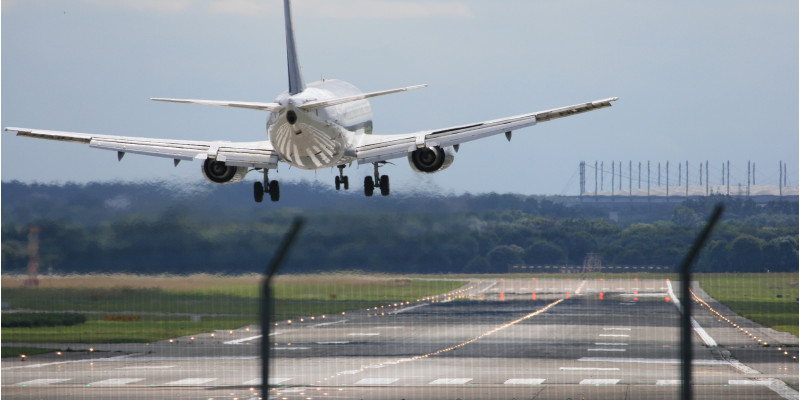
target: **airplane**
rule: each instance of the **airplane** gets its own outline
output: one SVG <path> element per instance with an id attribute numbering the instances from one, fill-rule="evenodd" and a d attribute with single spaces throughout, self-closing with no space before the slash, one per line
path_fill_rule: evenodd
<path id="1" fill-rule="evenodd" d="M 336 190 L 349 189 L 349 178 L 344 173 L 344 168 L 353 164 L 373 164 L 373 175 L 364 178 L 364 194 L 369 198 L 377 187 L 383 197 L 390 194 L 389 176 L 379 174 L 379 168 L 391 160 L 406 157 L 412 170 L 429 175 L 450 167 L 461 144 L 489 136 L 503 133 L 510 142 L 513 131 L 539 123 L 611 106 L 619 98 L 615 97 L 553 109 L 440 129 L 428 130 L 405 134 L 373 135 L 372 112 L 368 98 L 423 88 L 425 84 L 367 93 L 363 93 L 353 85 L 342 80 L 328 79 L 306 84 L 302 75 L 296 46 L 290 0 L 284 0 L 284 14 L 289 88 L 272 102 L 255 102 L 160 98 L 150 98 L 155 101 L 242 108 L 269 112 L 266 128 L 269 140 L 246 142 L 177 140 L 120 136 L 9 127 L 5 131 L 17 132 L 17 136 L 82 143 L 94 148 L 116 151 L 119 162 L 127 152 L 173 159 L 175 167 L 183 160 L 201 160 L 203 177 L 215 184 L 228 184 L 242 181 L 251 170 L 263 173 L 263 181 L 254 182 L 254 200 L 261 203 L 266 193 L 273 202 L 280 200 L 279 181 L 269 179 L 269 169 L 277 169 L 279 161 L 301 169 L 313 170 L 337 167 L 339 172 L 334 181 Z"/>

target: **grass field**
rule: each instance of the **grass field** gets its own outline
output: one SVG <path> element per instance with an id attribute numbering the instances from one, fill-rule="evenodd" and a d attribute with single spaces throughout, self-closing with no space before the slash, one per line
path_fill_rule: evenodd
<path id="1" fill-rule="evenodd" d="M 187 276 L 94 275 L 86 276 L 42 277 L 38 288 L 28 288 L 21 285 L 25 277 L 2 276 L 2 300 L 9 308 L 51 312 L 58 311 L 74 311 L 86 314 L 88 321 L 81 325 L 31 328 L 3 328 L 2 342 L 49 343 L 97 343 L 148 342 L 218 330 L 227 330 L 258 323 L 261 277 L 257 275 L 228 277 L 199 274 Z M 329 274 L 278 276 L 273 283 L 275 303 L 275 321 L 334 314 L 350 310 L 380 306 L 395 302 L 416 300 L 422 297 L 448 292 L 461 286 L 466 282 L 452 281 L 435 281 L 378 275 Z M 125 317 L 136 317 L 137 321 L 122 321 Z"/>
<path id="2" fill-rule="evenodd" d="M 755 273 L 753 274 L 696 274 L 696 278 L 707 293 L 739 314 L 753 321 L 780 331 L 789 332 L 798 337 L 798 320 L 799 316 L 798 297 L 798 273 L 771 273 L 767 274 Z"/>

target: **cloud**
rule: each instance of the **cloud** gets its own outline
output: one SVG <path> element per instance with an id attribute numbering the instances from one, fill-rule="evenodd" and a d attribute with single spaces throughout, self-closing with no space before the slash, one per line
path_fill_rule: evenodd
<path id="1" fill-rule="evenodd" d="M 188 10 L 192 4 L 196 4 L 198 0 L 83 0 L 90 4 L 108 7 L 120 7 L 145 12 L 168 13 L 180 13 Z"/>
<path id="2" fill-rule="evenodd" d="M 293 2 L 292 6 L 295 14 L 305 17 L 351 20 L 376 20 L 399 19 L 437 18 L 446 18 L 465 19 L 473 17 L 470 8 L 465 4 L 457 2 L 432 2 L 361 0 L 306 0 Z M 271 3 L 267 4 L 256 0 L 216 0 L 208 4 L 207 10 L 213 13 L 219 13 L 245 15 L 261 15 L 267 13 L 282 14 L 282 6 L 276 6 Z"/>

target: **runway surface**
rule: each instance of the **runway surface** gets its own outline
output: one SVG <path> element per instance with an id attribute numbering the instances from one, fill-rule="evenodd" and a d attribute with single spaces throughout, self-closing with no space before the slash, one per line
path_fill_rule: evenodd
<path id="1" fill-rule="evenodd" d="M 265 398 L 288 399 L 636 399 L 678 399 L 680 378 L 679 347 L 679 314 L 670 293 L 671 282 L 663 280 L 606 280 L 506 279 L 474 281 L 456 293 L 404 304 L 383 304 L 369 310 L 356 310 L 339 315 L 280 322 L 271 337 L 274 357 L 270 383 L 277 385 Z M 184 398 L 201 399 L 260 398 L 259 331 L 253 326 L 233 331 L 221 331 L 152 344 L 94 345 L 95 351 L 36 357 L 24 362 L 9 359 L 2 362 L 2 396 L 10 398 Z M 732 313 L 695 287 L 695 294 L 705 303 L 694 306 L 697 328 L 693 342 L 695 394 L 697 398 L 752 399 L 798 399 L 797 338 L 757 326 Z M 785 354 L 777 349 L 781 342 L 792 345 Z M 766 348 L 757 340 L 770 342 Z"/>

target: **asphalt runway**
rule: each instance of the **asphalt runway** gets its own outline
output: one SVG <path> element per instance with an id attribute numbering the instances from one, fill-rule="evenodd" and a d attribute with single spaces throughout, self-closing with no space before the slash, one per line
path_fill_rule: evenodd
<path id="1" fill-rule="evenodd" d="M 270 339 L 274 356 L 270 381 L 275 386 L 266 397 L 280 399 L 674 399 L 680 397 L 679 314 L 670 293 L 671 282 L 660 280 L 597 280 L 511 279 L 475 281 L 456 293 L 404 304 L 386 304 L 367 310 L 279 323 Z M 261 398 L 259 347 L 261 334 L 254 326 L 232 331 L 221 331 L 150 344 L 95 345 L 93 351 L 34 357 L 24 362 L 5 359 L 2 363 L 2 395 L 9 398 L 232 399 Z M 695 303 L 694 368 L 693 380 L 696 398 L 725 399 L 798 399 L 797 338 L 745 321 L 695 287 L 695 293 L 706 305 Z M 793 347 L 776 350 L 782 342 Z M 770 342 L 765 348 L 758 340 Z"/>

